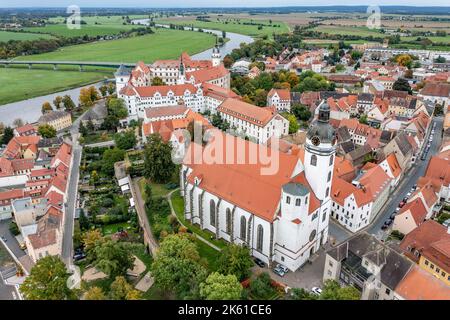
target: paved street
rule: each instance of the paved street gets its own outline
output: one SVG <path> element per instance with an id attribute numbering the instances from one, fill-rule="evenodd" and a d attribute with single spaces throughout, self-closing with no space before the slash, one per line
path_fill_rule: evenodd
<path id="1" fill-rule="evenodd" d="M 27 254 L 21 249 L 20 248 L 19 244 L 14 236 L 9 230 L 9 225 L 11 221 L 11 219 L 7 219 L 9 220 L 4 220 L 0 221 L 0 236 L 4 237 L 6 240 L 5 245 L 9 246 L 8 247 L 18 259 L 19 259 Z"/>

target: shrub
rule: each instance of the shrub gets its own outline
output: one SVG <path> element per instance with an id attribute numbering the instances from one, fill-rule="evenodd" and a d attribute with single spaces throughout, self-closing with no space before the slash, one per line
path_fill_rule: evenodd
<path id="1" fill-rule="evenodd" d="M 19 235 L 20 233 L 20 231 L 16 223 L 11 221 L 9 225 L 9 229 L 11 233 L 15 236 Z"/>

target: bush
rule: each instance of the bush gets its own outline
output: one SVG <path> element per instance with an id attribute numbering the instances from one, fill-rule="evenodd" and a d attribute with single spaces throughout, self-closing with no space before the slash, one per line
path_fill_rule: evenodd
<path id="1" fill-rule="evenodd" d="M 274 293 L 274 289 L 271 284 L 271 280 L 270 276 L 267 272 L 263 272 L 254 280 L 250 282 L 250 290 L 252 294 L 256 297 L 261 298 L 266 298 L 272 294 Z"/>
<path id="2" fill-rule="evenodd" d="M 20 231 L 16 223 L 11 221 L 9 225 L 9 229 L 11 233 L 15 236 L 19 235 L 20 233 Z"/>

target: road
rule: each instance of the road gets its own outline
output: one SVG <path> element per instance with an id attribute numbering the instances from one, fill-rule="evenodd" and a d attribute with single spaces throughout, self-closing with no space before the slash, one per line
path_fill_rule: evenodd
<path id="1" fill-rule="evenodd" d="M 393 193 L 388 196 L 388 201 L 380 211 L 375 219 L 371 223 L 370 225 L 363 230 L 380 237 L 381 238 L 386 234 L 381 228 L 384 223 L 395 210 L 399 204 L 410 190 L 416 184 L 418 179 L 424 175 L 430 158 L 438 152 L 440 147 L 442 138 L 440 133 L 441 133 L 443 125 L 443 117 L 436 117 L 432 119 L 436 124 L 435 133 L 431 147 L 425 160 L 421 160 L 419 155 L 416 160 L 416 162 L 406 174 L 400 183 Z M 354 234 L 341 227 L 337 222 L 330 220 L 329 229 L 330 238 L 335 239 L 337 244 L 344 241 Z"/>

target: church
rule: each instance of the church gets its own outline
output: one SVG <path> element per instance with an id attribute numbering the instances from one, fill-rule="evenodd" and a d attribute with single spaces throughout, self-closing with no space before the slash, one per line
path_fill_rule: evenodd
<path id="1" fill-rule="evenodd" d="M 280 152 L 273 146 L 269 147 L 220 133 L 234 143 L 222 143 L 223 149 L 215 148 L 214 154 L 222 152 L 228 161 L 220 162 L 200 161 L 212 154 L 209 148 L 211 140 L 204 147 L 192 142 L 184 158 L 180 175 L 181 192 L 185 201 L 184 215 L 187 220 L 213 233 L 217 239 L 249 247 L 252 255 L 269 264 L 279 263 L 294 271 L 307 262 L 309 258 L 327 242 L 329 219 L 332 201 L 330 196 L 335 154 L 335 135 L 333 127 L 329 124 L 330 108 L 325 102 L 320 108 L 318 117 L 311 125 L 307 133 L 305 149 L 297 149 L 291 152 Z M 267 164 L 261 159 L 251 162 L 252 154 L 256 148 L 262 148 L 277 161 L 277 171 L 271 174 L 262 174 L 264 168 Z"/>

